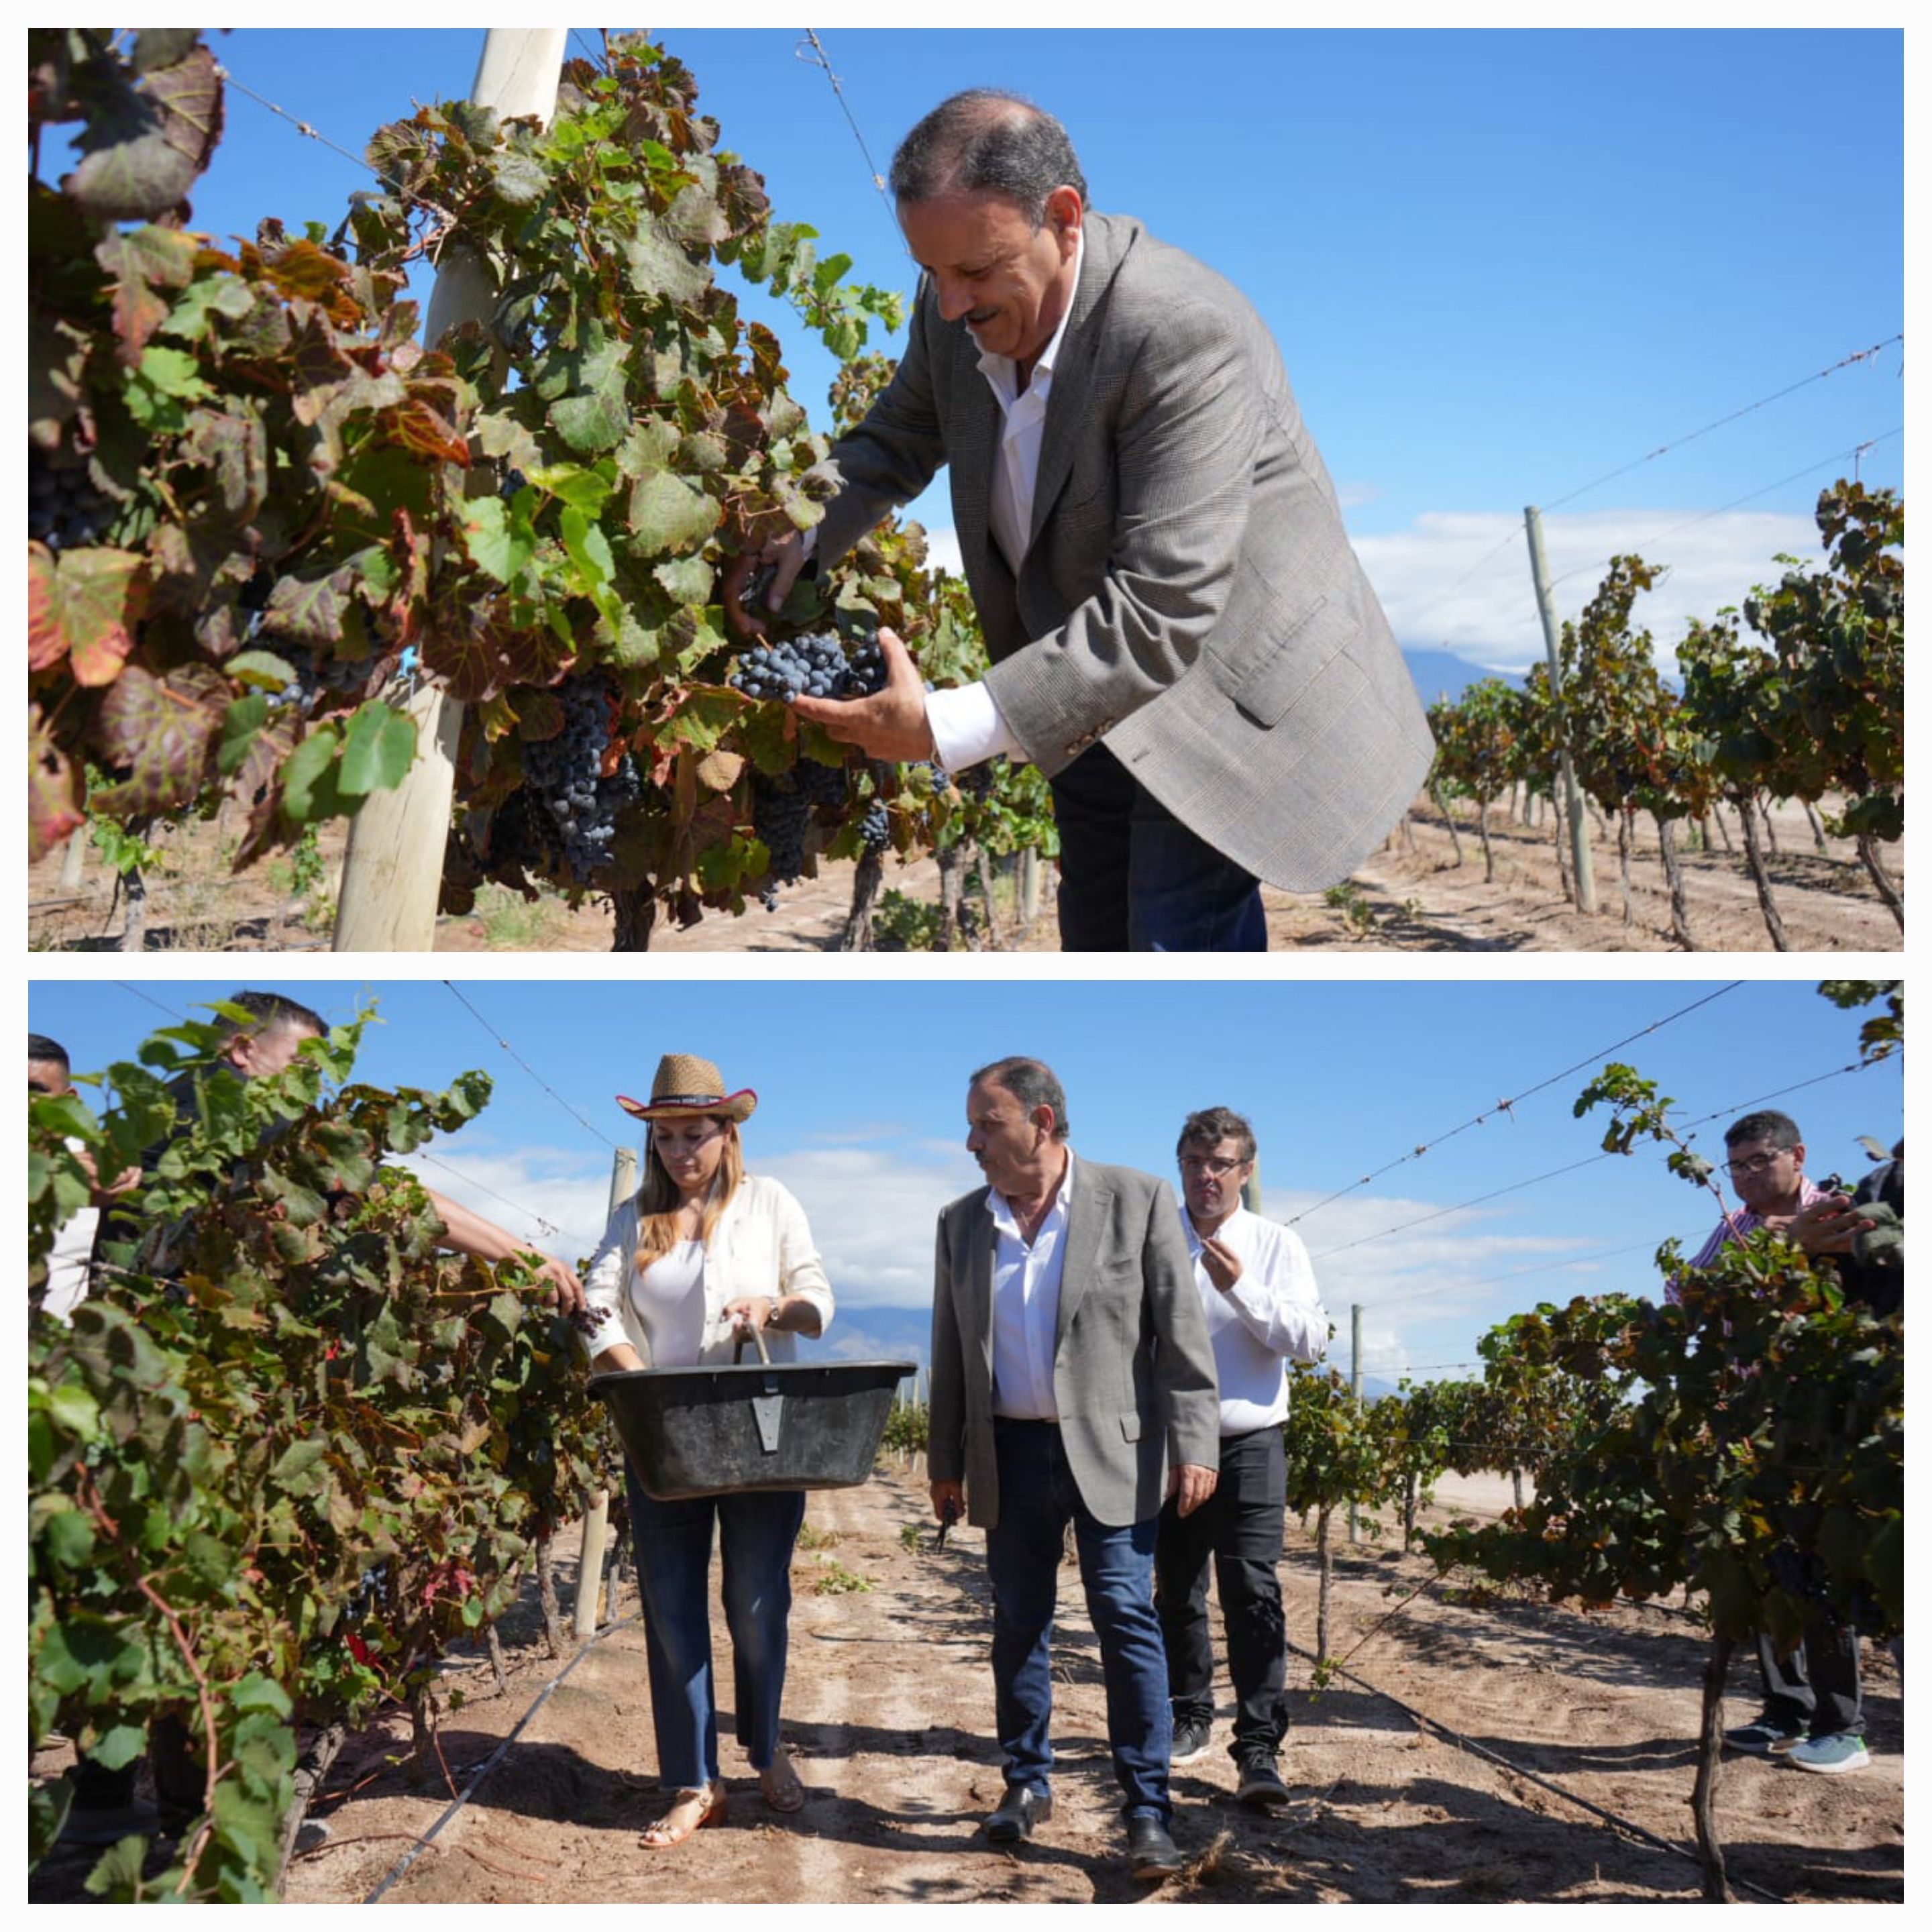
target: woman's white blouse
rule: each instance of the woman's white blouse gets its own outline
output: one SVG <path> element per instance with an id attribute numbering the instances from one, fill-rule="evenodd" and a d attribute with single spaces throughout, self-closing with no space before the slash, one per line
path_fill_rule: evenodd
<path id="1" fill-rule="evenodd" d="M 703 1260 L 703 1324 L 697 1366 L 729 1364 L 735 1351 L 723 1310 L 728 1304 L 751 1295 L 806 1298 L 818 1308 L 822 1330 L 833 1317 L 834 1297 L 801 1205 L 785 1187 L 769 1178 L 747 1174 L 718 1220 Z M 633 1294 L 639 1218 L 634 1197 L 614 1211 L 584 1280 L 588 1304 L 598 1324 L 587 1339 L 591 1356 L 626 1341 L 652 1365 L 649 1342 L 635 1309 Z M 797 1337 L 788 1331 L 766 1330 L 766 1345 L 773 1360 L 795 1360 Z"/>

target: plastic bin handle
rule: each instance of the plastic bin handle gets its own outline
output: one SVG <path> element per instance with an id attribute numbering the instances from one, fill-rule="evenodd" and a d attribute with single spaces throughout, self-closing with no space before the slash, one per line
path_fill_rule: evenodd
<path id="1" fill-rule="evenodd" d="M 769 1367 L 771 1360 L 761 1328 L 754 1328 L 750 1331 L 752 1339 L 754 1341 L 761 1363 Z M 741 1360 L 745 1345 L 745 1336 L 740 1333 L 736 1338 L 734 1346 L 734 1366 L 738 1365 Z"/>

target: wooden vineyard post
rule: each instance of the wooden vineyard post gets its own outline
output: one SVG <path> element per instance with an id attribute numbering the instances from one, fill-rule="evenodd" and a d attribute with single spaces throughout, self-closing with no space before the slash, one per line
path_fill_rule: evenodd
<path id="1" fill-rule="evenodd" d="M 574 1620 L 575 1635 L 580 1642 L 589 1640 L 596 1632 L 597 1607 L 608 1534 L 609 1491 L 601 1488 L 592 1493 L 583 1526 Z M 612 1213 L 635 1191 L 638 1184 L 638 1155 L 634 1148 L 621 1148 L 614 1150 L 609 1208 Z"/>
<path id="2" fill-rule="evenodd" d="M 424 684 L 407 706 L 417 730 L 417 758 L 400 785 L 370 794 L 352 821 L 332 946 L 336 951 L 429 951 L 432 947 L 454 790 L 455 758 L 463 710 L 436 686 Z M 548 122 L 554 110 L 568 29 L 488 29 L 470 100 L 507 117 L 536 116 Z M 448 329 L 465 322 L 488 322 L 496 304 L 496 276 L 488 262 L 458 242 L 446 249 L 429 305 L 423 340 L 432 347 Z"/>
<path id="3" fill-rule="evenodd" d="M 1577 910 L 1592 915 L 1597 909 L 1588 826 L 1569 750 L 1559 736 L 1559 770 L 1570 831 Z M 1551 696 L 1562 719 L 1562 681 L 1556 611 L 1548 575 L 1540 512 L 1535 506 L 1526 507 L 1525 518 L 1535 592 L 1544 635 Z"/>

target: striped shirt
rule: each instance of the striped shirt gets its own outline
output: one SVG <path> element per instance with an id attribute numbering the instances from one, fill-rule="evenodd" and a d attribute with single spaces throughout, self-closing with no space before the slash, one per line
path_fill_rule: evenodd
<path id="1" fill-rule="evenodd" d="M 1720 1222 L 1689 1264 L 1690 1270 L 1699 1270 L 1711 1266 L 1726 1244 L 1738 1240 L 1765 1223 L 1765 1217 L 1754 1210 L 1742 1208 Z M 1798 1211 L 1802 1211 L 1821 1197 L 1822 1191 L 1806 1177 L 1799 1176 Z M 1675 1304 L 1682 1299 L 1678 1280 L 1674 1277 L 1666 1286 L 1666 1299 Z"/>

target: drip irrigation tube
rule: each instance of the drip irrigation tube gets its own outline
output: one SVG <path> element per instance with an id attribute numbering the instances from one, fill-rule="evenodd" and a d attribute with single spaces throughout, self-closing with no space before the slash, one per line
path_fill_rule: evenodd
<path id="1" fill-rule="evenodd" d="M 1587 1811 L 1629 1835 L 1701 1868 L 1704 1862 L 1697 1854 L 1574 1793 L 1560 1784 L 1517 1766 L 1489 1748 L 1460 1734 L 1346 1668 L 1332 1665 L 1332 1675 L 1345 1678 L 1385 1702 L 1459 1749 L 1486 1760 Z M 1748 1892 L 1768 1903 L 1789 1902 L 1747 1881 L 1732 1880 L 1734 1889 Z M 1314 1654 L 1291 1642 L 1286 1647 L 1312 1664 L 1318 1663 Z"/>
<path id="2" fill-rule="evenodd" d="M 640 1613 L 635 1613 L 598 1631 L 544 1688 L 492 1754 L 424 1835 L 410 1848 L 362 1902 L 367 1905 L 378 1902 L 465 1806 L 502 1760 L 548 1698 L 595 1646 L 607 1636 L 640 1621 Z"/>

